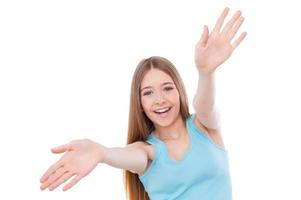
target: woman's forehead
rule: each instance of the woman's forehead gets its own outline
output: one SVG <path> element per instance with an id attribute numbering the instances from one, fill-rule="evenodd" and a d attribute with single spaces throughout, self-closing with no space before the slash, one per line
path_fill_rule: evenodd
<path id="1" fill-rule="evenodd" d="M 150 69 L 143 78 L 141 84 L 141 88 L 142 88 L 150 86 L 156 86 L 161 85 L 167 82 L 174 83 L 174 82 L 170 76 L 166 73 L 160 70 L 156 69 Z"/>

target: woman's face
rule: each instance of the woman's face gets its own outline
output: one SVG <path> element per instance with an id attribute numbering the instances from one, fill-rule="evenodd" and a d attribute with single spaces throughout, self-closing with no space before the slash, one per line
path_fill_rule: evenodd
<path id="1" fill-rule="evenodd" d="M 156 69 L 152 69 L 147 72 L 143 79 L 141 83 L 141 87 L 140 91 L 142 108 L 145 113 L 149 119 L 153 122 L 155 126 L 168 126 L 172 124 L 177 118 L 179 114 L 180 106 L 180 100 L 178 91 L 171 77 L 164 72 L 160 70 Z"/>

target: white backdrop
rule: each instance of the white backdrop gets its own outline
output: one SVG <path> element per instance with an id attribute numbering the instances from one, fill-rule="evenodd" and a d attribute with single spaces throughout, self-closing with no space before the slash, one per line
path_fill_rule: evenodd
<path id="1" fill-rule="evenodd" d="M 132 75 L 137 64 L 143 58 L 155 55 L 166 57 L 174 63 L 182 76 L 186 87 L 192 113 L 191 102 L 195 93 L 198 78 L 193 60 L 194 46 L 201 35 L 204 23 L 212 29 L 218 16 L 225 6 L 230 6 L 230 17 L 236 10 L 241 9 L 246 19 L 241 29 L 248 32 L 247 37 L 228 61 L 216 70 L 216 93 L 217 103 L 222 115 L 222 132 L 226 148 L 229 154 L 234 200 L 275 199 L 301 200 L 300 183 L 301 176 L 300 147 L 300 77 L 300 8 L 297 1 L 232 1 L 228 0 L 194 1 L 157 0 L 147 1 L 120 0 L 108 1 L 79 1 L 55 0 L 51 1 L 31 0 L 26 1 L 4 0 L 0 2 L 0 147 L 0 199 L 107 199 L 125 199 L 121 170 L 105 165 L 100 165 L 68 192 L 62 192 L 61 187 L 53 192 L 40 191 L 39 178 L 50 165 L 59 159 L 60 155 L 51 155 L 50 148 L 68 142 L 73 139 L 89 138 L 110 147 L 126 145 L 130 87 Z"/>

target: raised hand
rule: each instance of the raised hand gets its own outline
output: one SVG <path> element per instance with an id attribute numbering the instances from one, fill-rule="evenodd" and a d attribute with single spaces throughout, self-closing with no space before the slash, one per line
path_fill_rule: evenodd
<path id="1" fill-rule="evenodd" d="M 63 192 L 69 189 L 85 176 L 89 174 L 97 165 L 98 163 L 102 161 L 104 157 L 105 147 L 99 144 L 87 139 L 81 140 L 75 140 L 69 143 L 52 149 L 53 153 L 65 153 L 60 160 L 51 166 L 44 174 L 40 179 L 41 185 L 41 191 L 47 188 L 51 191 L 53 190 L 74 176 L 74 178 L 67 184 L 63 188 Z"/>
<path id="2" fill-rule="evenodd" d="M 244 20 L 244 18 L 241 11 L 237 11 L 233 16 L 227 23 L 221 31 L 224 21 L 229 11 L 229 8 L 225 8 L 220 16 L 217 21 L 215 26 L 210 34 L 207 26 L 205 24 L 203 33 L 201 38 L 196 45 L 195 52 L 195 63 L 199 71 L 203 73 L 209 74 L 214 72 L 216 68 L 229 58 L 234 50 L 241 42 L 246 36 L 246 32 L 243 32 L 236 40 L 232 42 L 233 39 Z"/>

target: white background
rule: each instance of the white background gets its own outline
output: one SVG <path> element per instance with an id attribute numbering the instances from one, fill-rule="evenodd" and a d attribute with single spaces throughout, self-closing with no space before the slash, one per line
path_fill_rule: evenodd
<path id="1" fill-rule="evenodd" d="M 201 36 L 203 25 L 207 24 L 211 30 L 224 7 L 229 5 L 231 17 L 236 10 L 241 9 L 246 19 L 240 31 L 248 31 L 247 37 L 235 51 L 230 59 L 216 70 L 216 95 L 217 103 L 222 115 L 222 132 L 225 144 L 229 154 L 234 200 L 275 199 L 301 200 L 300 183 L 301 175 L 300 148 L 300 82 L 300 8 L 297 1 L 232 1 L 228 0 L 194 1 L 154 1 L 131 1 L 77 1 L 55 0 L 51 1 L 33 0 L 24 1 L 2 0 L 0 4 L 0 194 L 0 199 L 125 199 L 121 170 L 105 165 L 100 165 L 68 192 L 62 192 L 61 187 L 53 192 L 40 191 L 39 178 L 50 165 L 59 159 L 60 155 L 51 155 L 50 148 L 68 142 L 73 139 L 89 138 L 109 147 L 124 146 L 126 142 L 130 87 L 132 75 L 137 64 L 143 58 L 155 55 L 166 57 L 174 63 L 183 78 L 190 102 L 190 111 L 194 112 L 191 105 L 197 83 L 197 72 L 193 61 L 194 45 Z"/>

